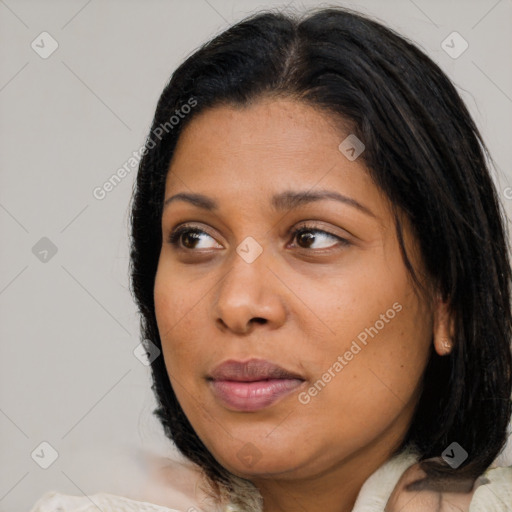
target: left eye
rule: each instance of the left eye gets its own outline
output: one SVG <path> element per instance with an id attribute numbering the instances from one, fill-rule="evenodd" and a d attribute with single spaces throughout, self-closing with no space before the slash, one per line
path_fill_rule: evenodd
<path id="1" fill-rule="evenodd" d="M 292 231 L 293 239 L 297 238 L 297 242 L 298 241 L 308 246 L 304 247 L 298 245 L 302 248 L 309 249 L 313 248 L 311 246 L 316 242 L 318 238 L 329 239 L 334 240 L 341 245 L 349 245 L 349 241 L 338 236 L 317 228 L 304 226 Z M 318 249 L 323 249 L 331 247 L 336 244 L 325 245 L 325 243 L 323 247 L 315 247 Z"/>

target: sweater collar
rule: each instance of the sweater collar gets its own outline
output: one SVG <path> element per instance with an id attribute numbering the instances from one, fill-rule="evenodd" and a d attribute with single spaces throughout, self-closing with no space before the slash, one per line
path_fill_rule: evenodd
<path id="1" fill-rule="evenodd" d="M 385 508 L 387 502 L 404 471 L 419 460 L 419 454 L 411 447 L 406 447 L 404 450 L 387 461 L 372 474 L 370 475 L 361 488 L 353 508 L 351 512 L 382 512 Z"/>

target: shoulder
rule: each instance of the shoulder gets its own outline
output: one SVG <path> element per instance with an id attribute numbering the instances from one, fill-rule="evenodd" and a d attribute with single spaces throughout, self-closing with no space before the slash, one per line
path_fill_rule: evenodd
<path id="1" fill-rule="evenodd" d="M 417 462 L 411 466 L 402 474 L 389 499 L 386 506 L 386 512 L 413 512 L 457 511 L 472 512 L 512 512 L 512 466 L 489 469 L 475 481 L 462 481 L 457 483 L 455 488 L 453 482 L 450 487 L 441 483 L 433 486 L 425 479 L 426 475 Z"/>
<path id="2" fill-rule="evenodd" d="M 512 466 L 507 467 L 501 467 L 489 469 L 477 480 L 470 507 L 468 512 L 483 512 L 487 511 L 500 512 L 512 512 Z"/>
<path id="3" fill-rule="evenodd" d="M 144 468 L 143 476 L 134 489 L 127 483 L 125 487 L 132 490 L 136 496 L 131 498 L 113 493 L 101 492 L 88 495 L 77 496 L 64 494 L 54 490 L 44 493 L 29 512 L 182 512 L 198 512 L 210 506 L 208 496 L 203 490 L 203 476 L 201 471 L 193 464 L 187 461 L 156 455 L 151 452 L 145 451 L 138 454 L 137 464 Z"/>
<path id="4" fill-rule="evenodd" d="M 187 512 L 173 509 L 147 502 L 137 501 L 124 497 L 105 493 L 101 493 L 88 496 L 74 496 L 62 494 L 54 491 L 51 491 L 44 494 L 34 505 L 30 512 L 97 512 L 99 508 L 103 512 Z"/>

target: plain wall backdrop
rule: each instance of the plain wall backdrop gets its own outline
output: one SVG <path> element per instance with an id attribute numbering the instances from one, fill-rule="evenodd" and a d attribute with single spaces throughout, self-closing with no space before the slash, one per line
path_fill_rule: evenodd
<path id="1" fill-rule="evenodd" d="M 140 454 L 150 451 L 170 457 L 174 453 L 152 413 L 154 407 L 149 370 L 133 353 L 140 342 L 138 316 L 128 288 L 128 207 L 136 171 L 128 162 L 147 137 L 158 97 L 175 67 L 202 43 L 248 14 L 264 8 L 286 6 L 299 10 L 309 6 L 344 5 L 375 17 L 419 45 L 451 78 L 471 111 L 497 164 L 495 178 L 509 218 L 512 214 L 512 0 L 431 1 L 427 0 L 366 0 L 347 2 L 216 0 L 44 0 L 0 0 L 0 223 L 2 236 L 0 258 L 0 511 L 24 512 L 48 489 L 79 496 L 102 491 L 140 498 L 148 472 Z M 100 200 L 93 193 L 126 163 L 127 176 Z M 499 462 L 512 465 L 512 443 Z"/>

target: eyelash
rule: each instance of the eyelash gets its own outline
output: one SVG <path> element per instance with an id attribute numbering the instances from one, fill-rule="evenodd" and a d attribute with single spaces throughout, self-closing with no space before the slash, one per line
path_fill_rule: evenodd
<path id="1" fill-rule="evenodd" d="M 185 251 L 194 251 L 194 249 L 185 248 L 181 247 L 179 243 L 182 235 L 188 233 L 205 234 L 213 238 L 208 232 L 196 227 L 186 225 L 182 225 L 170 233 L 167 241 L 176 248 Z M 296 228 L 289 233 L 293 241 L 299 233 L 308 232 L 319 233 L 327 235 L 327 236 L 338 240 L 338 245 L 344 247 L 351 245 L 351 244 L 348 240 L 318 228 L 312 225 L 303 225 L 297 228 Z M 311 249 L 312 251 L 319 252 L 331 251 L 334 248 L 329 248 L 325 249 Z M 306 248 L 299 248 L 303 250 L 309 250 Z"/>

